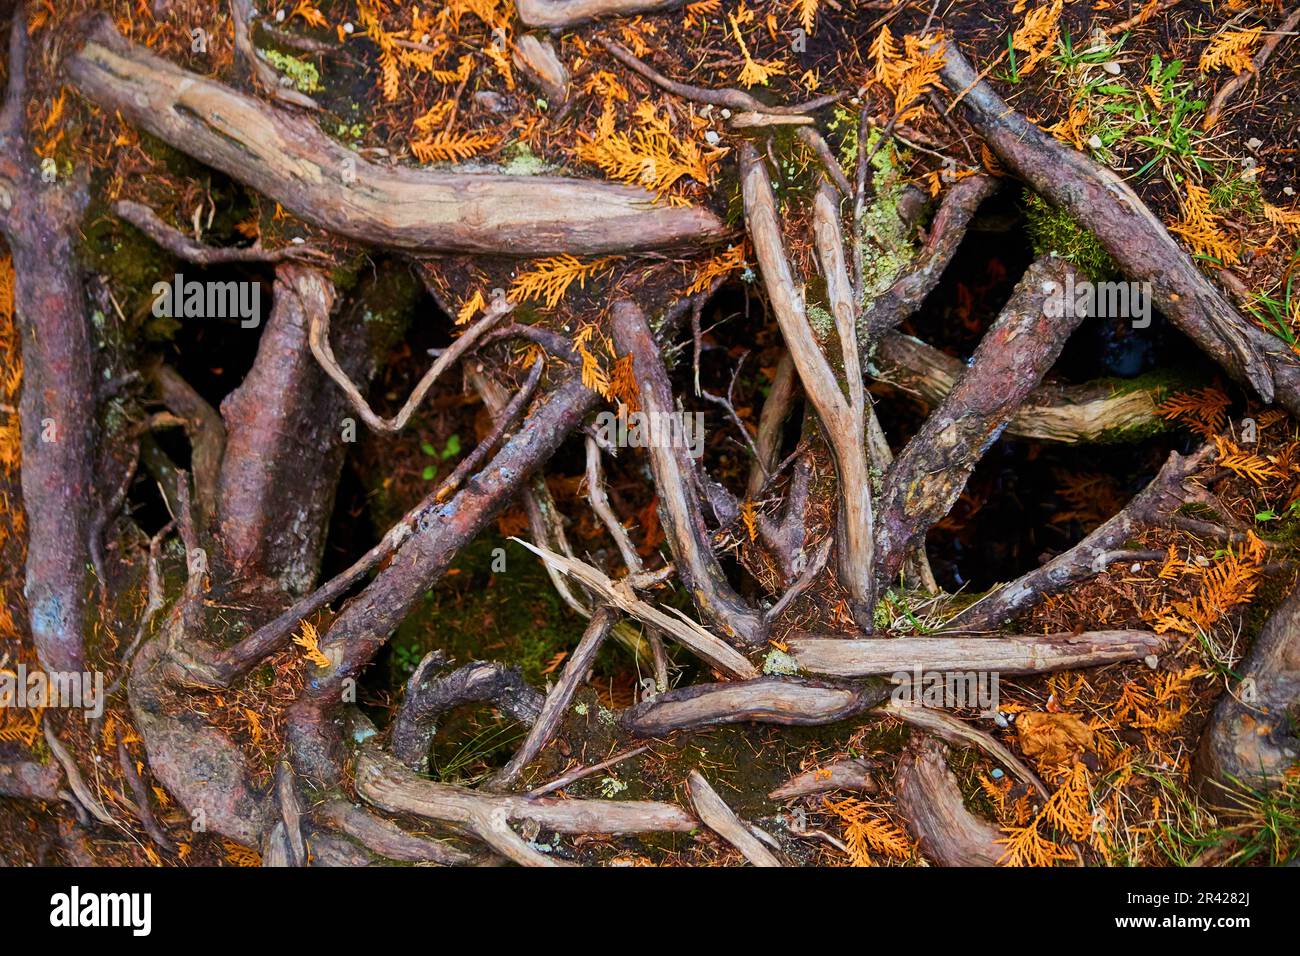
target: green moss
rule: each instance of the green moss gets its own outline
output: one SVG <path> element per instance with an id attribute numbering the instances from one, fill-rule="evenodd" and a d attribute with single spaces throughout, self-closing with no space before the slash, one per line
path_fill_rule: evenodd
<path id="1" fill-rule="evenodd" d="M 1026 189 L 1026 224 L 1035 253 L 1040 256 L 1055 253 L 1075 265 L 1089 278 L 1096 281 L 1104 280 L 1118 272 L 1114 261 L 1094 234 L 1082 226 L 1065 210 L 1054 207 L 1036 193 Z"/>
<path id="2" fill-rule="evenodd" d="M 257 52 L 278 70 L 292 81 L 296 89 L 303 93 L 314 93 L 323 89 L 317 67 L 311 62 L 295 58 L 275 50 L 262 49 Z"/>

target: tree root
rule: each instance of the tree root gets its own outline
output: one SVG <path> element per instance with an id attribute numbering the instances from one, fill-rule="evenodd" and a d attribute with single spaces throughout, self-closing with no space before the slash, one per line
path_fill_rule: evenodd
<path id="1" fill-rule="evenodd" d="M 781 867 L 782 863 L 755 835 L 748 825 L 742 822 L 698 770 L 692 770 L 686 780 L 692 803 L 699 818 L 707 827 L 736 849 L 753 865 L 759 867 Z"/>
<path id="2" fill-rule="evenodd" d="M 1006 674 L 1031 674 L 1098 666 L 1113 662 L 1137 660 L 1162 652 L 1167 640 L 1152 632 L 1133 630 L 1117 630 L 1043 635 L 999 635 L 991 637 L 960 637 L 930 636 L 881 640 L 793 635 L 787 639 L 791 654 L 805 672 L 829 677 L 852 678 L 913 672 L 914 668 L 933 672 L 978 671 Z"/>
<path id="3" fill-rule="evenodd" d="M 996 866 L 1005 852 L 996 841 L 1002 836 L 998 829 L 967 810 L 955 777 L 947 766 L 943 744 L 919 735 L 914 737 L 899 761 L 895 779 L 895 791 L 898 808 L 923 854 L 932 862 L 945 867 Z"/>
<path id="4" fill-rule="evenodd" d="M 978 346 L 967 369 L 949 395 L 887 469 L 879 513 L 877 544 L 880 553 L 874 570 L 881 587 L 894 579 L 908 551 L 921 543 L 930 527 L 948 513 L 964 488 L 975 465 L 1054 362 L 1082 316 L 1051 316 L 1043 305 L 1050 286 L 1062 290 L 1071 268 L 1061 260 L 1041 259 L 1034 263 Z"/>
<path id="5" fill-rule="evenodd" d="M 952 43 L 948 43 L 941 77 L 960 100 L 966 118 L 1008 168 L 1051 202 L 1061 206 L 1090 228 L 1129 278 L 1151 284 L 1155 306 L 1235 379 L 1251 386 L 1266 403 L 1276 401 L 1294 413 L 1300 413 L 1300 361 L 1282 341 L 1251 324 L 1238 313 L 1220 291 L 1203 276 L 1189 256 L 1172 239 L 1162 223 L 1119 176 L 1050 137 L 1015 112 L 978 75 Z"/>
<path id="6" fill-rule="evenodd" d="M 326 137 L 309 118 L 272 110 L 263 103 L 199 75 L 185 71 L 122 38 L 106 18 L 97 18 L 83 47 L 65 60 L 65 70 L 73 85 L 92 102 L 159 137 L 166 143 L 256 189 L 299 217 L 332 233 L 364 243 L 424 252 L 492 253 L 519 256 L 607 254 L 713 242 L 724 235 L 723 224 L 707 210 L 653 205 L 651 193 L 635 188 L 551 177 L 520 177 L 492 174 L 457 174 L 377 166 Z"/>
<path id="7" fill-rule="evenodd" d="M 882 701 L 888 694 L 887 687 L 877 682 L 864 682 L 856 685 L 836 684 L 792 678 L 766 677 L 737 682 L 694 685 L 669 691 L 627 709 L 620 718 L 620 724 L 628 733 L 638 737 L 661 737 L 673 732 L 746 722 L 796 726 L 818 725 L 848 718 L 864 712 Z"/>
<path id="8" fill-rule="evenodd" d="M 1152 482 L 1120 511 L 1088 535 L 1078 544 L 1013 582 L 1004 585 L 972 604 L 949 620 L 946 626 L 951 629 L 982 630 L 995 628 L 1048 595 L 1101 573 L 1117 556 L 1122 556 L 1124 545 L 1142 525 L 1159 523 L 1188 501 L 1189 493 L 1184 486 L 1213 452 L 1213 446 L 1207 445 L 1185 458 L 1174 451 Z"/>
<path id="9" fill-rule="evenodd" d="M 472 662 L 442 676 L 431 676 L 444 662 L 438 651 L 424 657 L 407 683 L 405 695 L 394 719 L 390 733 L 390 748 L 394 756 L 414 772 L 427 771 L 429 750 L 435 731 L 434 724 L 444 713 L 469 703 L 490 702 L 522 723 L 534 725 L 543 711 L 543 696 L 525 682 L 518 669 L 484 661 Z"/>
<path id="10" fill-rule="evenodd" d="M 1243 789 L 1265 790 L 1277 787 L 1300 754 L 1300 739 L 1293 716 L 1300 697 L 1300 586 L 1296 587 L 1267 620 L 1243 662 L 1235 670 L 1236 681 L 1218 701 L 1202 739 L 1192 768 L 1204 794 L 1217 803 L 1230 805 L 1239 801 Z"/>

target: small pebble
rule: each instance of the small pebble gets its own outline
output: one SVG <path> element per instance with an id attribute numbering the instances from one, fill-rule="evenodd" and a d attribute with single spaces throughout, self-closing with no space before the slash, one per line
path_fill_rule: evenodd
<path id="1" fill-rule="evenodd" d="M 721 115 L 723 119 L 730 119 L 733 114 L 731 110 L 727 108 L 723 108 L 721 111 Z"/>
<path id="2" fill-rule="evenodd" d="M 1098 149 L 1102 148 L 1104 144 L 1099 135 L 1094 133 L 1090 138 L 1088 142 L 1089 146 L 1094 149 Z"/>
<path id="3" fill-rule="evenodd" d="M 275 18 L 277 23 L 281 23 L 285 21 L 286 15 L 286 11 L 282 9 L 277 12 Z"/>
<path id="4" fill-rule="evenodd" d="M 1140 562 L 1134 562 L 1130 569 L 1132 573 L 1137 573 L 1141 571 L 1141 566 Z"/>
<path id="5" fill-rule="evenodd" d="M 1294 196 L 1296 192 L 1294 188 L 1290 186 L 1285 186 L 1282 191 L 1285 195 L 1289 197 Z"/>
<path id="6" fill-rule="evenodd" d="M 999 712 L 994 716 L 994 720 L 997 725 L 1002 728 L 1008 727 L 1008 722 L 1006 716 Z"/>
<path id="7" fill-rule="evenodd" d="M 296 245 L 300 245 L 305 243 L 305 240 L 303 238 L 294 236 L 296 237 L 292 237 L 291 242 Z"/>
<path id="8" fill-rule="evenodd" d="M 1109 61 L 1103 65 L 1103 68 L 1108 74 L 1118 76 L 1121 72 L 1121 67 L 1119 63 L 1115 61 Z"/>
<path id="9" fill-rule="evenodd" d="M 711 145 L 716 145 L 720 139 L 719 135 L 716 131 L 710 130 L 705 131 L 705 140 Z"/>
<path id="10" fill-rule="evenodd" d="M 1263 145 L 1263 141 L 1256 137 L 1253 137 L 1247 141 L 1247 147 L 1253 151 L 1257 150 Z"/>
<path id="11" fill-rule="evenodd" d="M 343 24 L 343 32 L 348 35 L 350 35 L 354 33 L 355 28 L 352 22 L 348 21 Z"/>
<path id="12" fill-rule="evenodd" d="M 1004 776 L 1004 772 L 999 768 L 994 768 L 991 772 L 990 776 L 996 780 L 1000 779 Z"/>
<path id="13" fill-rule="evenodd" d="M 1144 658 L 1144 662 L 1150 669 L 1154 670 L 1158 667 L 1159 660 L 1156 655 L 1148 655 Z"/>

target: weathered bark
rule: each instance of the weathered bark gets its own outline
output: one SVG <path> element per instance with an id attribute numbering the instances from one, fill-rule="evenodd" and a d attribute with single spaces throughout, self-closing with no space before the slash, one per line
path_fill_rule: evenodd
<path id="1" fill-rule="evenodd" d="M 316 578 L 345 450 L 343 431 L 346 406 L 342 396 L 317 366 L 307 342 L 313 319 L 330 311 L 334 302 L 334 287 L 320 271 L 300 265 L 283 264 L 277 268 L 273 310 L 261 334 L 257 357 L 242 384 L 221 403 L 227 438 L 219 489 L 220 535 L 226 558 L 236 579 L 268 577 L 293 597 L 308 592 Z M 368 379 L 374 368 L 364 323 L 357 321 L 340 331 L 340 348 L 354 375 Z"/>
<path id="2" fill-rule="evenodd" d="M 935 672 L 979 671 L 1006 674 L 1044 673 L 1144 658 L 1162 651 L 1166 642 L 1160 635 L 1147 631 L 1119 630 L 1041 635 L 999 635 L 995 637 L 953 637 L 935 636 L 870 640 L 794 635 L 788 638 L 791 654 L 807 673 L 843 678 L 855 678 L 875 675 L 912 674 L 914 668 Z"/>
<path id="3" fill-rule="evenodd" d="M 315 818 L 361 843 L 373 851 L 389 859 L 404 862 L 431 862 L 443 865 L 469 865 L 477 861 L 475 857 L 443 842 L 408 832 L 387 820 L 363 808 L 345 800 L 335 798 L 313 812 Z"/>
<path id="4" fill-rule="evenodd" d="M 1140 382 L 1130 384 L 1125 382 L 1099 382 L 1080 385 L 1043 384 L 1031 391 L 1004 430 L 1006 436 L 1051 443 L 1134 442 L 1169 427 L 1169 422 L 1158 414 L 1158 407 L 1168 387 L 1161 385 L 1144 386 Z M 938 406 L 945 400 L 966 370 L 963 362 L 915 338 L 896 332 L 889 332 L 876 343 L 871 359 L 871 373 L 876 379 L 922 399 L 930 406 Z"/>
<path id="5" fill-rule="evenodd" d="M 206 530 L 217 515 L 218 490 L 226 441 L 225 425 L 219 413 L 172 368 L 165 364 L 159 364 L 152 372 L 150 377 L 165 407 L 174 415 L 183 420 L 185 432 L 191 448 L 191 470 L 193 475 L 195 504 L 200 528 Z"/>
<path id="6" fill-rule="evenodd" d="M 674 805 L 655 802 L 537 798 L 485 793 L 417 777 L 391 757 L 371 746 L 363 745 L 358 750 L 355 771 L 357 793 L 369 803 L 389 812 L 407 813 L 466 827 L 500 854 L 523 865 L 546 865 L 555 863 L 533 849 L 508 826 L 512 820 L 531 821 L 560 834 L 620 834 L 659 831 L 687 833 L 699 826 L 694 818 Z"/>
<path id="7" fill-rule="evenodd" d="M 1277 788 L 1300 756 L 1300 734 L 1297 730 L 1297 715 L 1300 711 L 1300 586 L 1296 587 L 1265 623 L 1244 661 L 1234 670 L 1239 679 L 1222 695 L 1202 736 L 1193 770 L 1204 794 L 1214 802 L 1231 806 L 1241 798 L 1243 787 L 1257 791 Z"/>
<path id="8" fill-rule="evenodd" d="M 1266 403 L 1275 399 L 1293 413 L 1300 413 L 1300 359 L 1280 340 L 1245 320 L 1170 236 L 1166 228 L 1120 176 L 1042 132 L 1009 107 L 951 43 L 947 44 L 942 79 L 954 93 L 962 94 L 961 105 L 965 117 L 1010 170 L 1048 200 L 1060 206 L 1091 229 L 1129 278 L 1151 284 L 1155 306 L 1235 379 L 1251 386 Z"/>
<path id="9" fill-rule="evenodd" d="M 65 60 L 66 75 L 84 96 L 182 151 L 256 189 L 309 223 L 359 242 L 425 252 L 485 253 L 524 256 L 625 252 L 711 242 L 725 234 L 721 222 L 705 209 L 655 205 L 652 194 L 639 189 L 563 178 L 451 173 L 375 165 L 325 136 L 310 118 L 276 110 L 257 100 L 167 62 L 122 38 L 105 18 L 97 19 L 84 46 Z"/>
<path id="10" fill-rule="evenodd" d="M 1122 556 L 1125 543 L 1143 526 L 1164 521 L 1196 493 L 1187 489 L 1186 483 L 1200 468 L 1213 451 L 1213 446 L 1207 445 L 1186 458 L 1174 451 L 1155 478 L 1119 512 L 1089 534 L 1079 543 L 1035 570 L 997 589 L 957 614 L 946 623 L 949 629 L 976 630 L 996 628 L 1047 595 L 1094 576 L 1103 571 L 1115 556 Z"/>
<path id="11" fill-rule="evenodd" d="M 1059 260 L 1041 258 L 1030 267 L 1001 313 L 979 344 L 968 368 L 948 396 L 888 468 L 880 504 L 877 531 L 877 581 L 884 587 L 895 578 L 909 549 L 919 546 L 930 527 L 948 513 L 961 493 L 973 469 L 1059 355 L 1069 335 L 1082 319 L 1081 315 L 1050 315 L 1044 304 L 1049 283 L 1062 290 L 1071 267 Z"/>
<path id="12" fill-rule="evenodd" d="M 656 436 L 649 443 L 647 451 L 658 496 L 660 514 L 679 578 L 702 616 L 742 644 L 751 646 L 763 642 L 765 630 L 761 613 L 746 604 L 728 583 L 725 573 L 714 556 L 696 488 L 695 467 L 688 450 L 666 436 Z M 612 313 L 612 334 L 618 352 L 632 356 L 642 410 L 654 421 L 668 421 L 676 412 L 670 383 L 656 344 L 643 312 L 632 302 L 617 302 Z"/>
<path id="13" fill-rule="evenodd" d="M 895 793 L 899 810 L 925 857 L 940 866 L 995 866 L 1006 851 L 996 842 L 1002 835 L 997 828 L 967 810 L 955 777 L 947 766 L 945 758 L 946 748 L 932 739 L 915 737 L 899 761 L 895 779 Z"/>
<path id="14" fill-rule="evenodd" d="M 5 797 L 51 801 L 59 799 L 59 792 L 63 778 L 58 766 L 52 762 L 43 764 L 30 761 L 0 761 L 0 796 Z"/>
<path id="15" fill-rule="evenodd" d="M 850 686 L 797 679 L 772 677 L 738 682 L 694 685 L 667 692 L 627 709 L 619 720 L 623 729 L 637 737 L 664 736 L 675 731 L 697 729 L 734 723 L 768 723 L 788 726 L 825 724 L 848 718 L 868 710 L 888 696 L 888 689 L 878 682 L 865 682 Z"/>
<path id="16" fill-rule="evenodd" d="M 22 440 L 21 483 L 28 530 L 25 592 L 30 630 L 40 662 L 50 670 L 79 671 L 84 669 L 85 608 L 93 494 L 95 411 L 90 331 L 83 285 L 75 254 L 80 222 L 88 200 L 84 180 L 46 184 L 36 172 L 26 130 L 27 15 L 24 4 L 16 7 L 9 39 L 8 86 L 0 121 L 0 230 L 8 244 L 15 276 L 14 310 L 22 341 L 23 383 L 18 407 Z"/>

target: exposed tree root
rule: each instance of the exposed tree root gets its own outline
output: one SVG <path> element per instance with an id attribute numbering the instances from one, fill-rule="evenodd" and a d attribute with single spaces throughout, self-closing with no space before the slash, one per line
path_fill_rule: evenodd
<path id="1" fill-rule="evenodd" d="M 720 239 L 723 225 L 707 210 L 652 205 L 650 194 L 638 189 L 557 178 L 454 174 L 377 166 L 327 138 L 309 118 L 269 110 L 264 104 L 213 81 L 181 69 L 122 38 L 106 19 L 97 20 L 84 46 L 64 62 L 68 77 L 84 96 L 192 156 L 257 189 L 303 219 L 336 234 L 366 243 L 424 252 L 443 251 L 533 255 L 623 253 Z"/>
<path id="2" fill-rule="evenodd" d="M 1245 320 L 1170 236 L 1162 223 L 1118 175 L 1048 136 L 1009 107 L 977 73 L 952 43 L 947 46 L 942 78 L 950 90 L 959 95 L 965 117 L 1009 169 L 1051 202 L 1064 208 L 1090 228 L 1130 279 L 1151 284 L 1155 306 L 1234 378 L 1250 385 L 1266 403 L 1275 399 L 1293 413 L 1300 413 L 1300 359 L 1279 340 Z"/>
<path id="3" fill-rule="evenodd" d="M 998 635 L 994 637 L 958 637 L 930 636 L 884 640 L 864 640 L 794 635 L 789 638 L 790 652 L 804 671 L 823 676 L 852 678 L 910 672 L 914 668 L 936 672 L 979 671 L 1009 674 L 1029 674 L 1097 666 L 1118 661 L 1139 660 L 1162 651 L 1167 641 L 1153 632 L 1120 630 L 1046 635 Z"/>
<path id="4" fill-rule="evenodd" d="M 995 866 L 1006 851 L 996 843 L 1000 836 L 998 829 L 967 810 L 956 780 L 945 761 L 946 748 L 932 739 L 916 735 L 900 759 L 895 778 L 895 791 L 898 808 L 926 858 L 941 866 Z"/>

